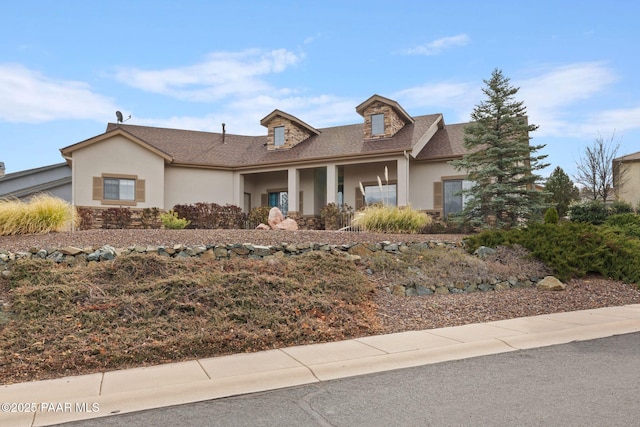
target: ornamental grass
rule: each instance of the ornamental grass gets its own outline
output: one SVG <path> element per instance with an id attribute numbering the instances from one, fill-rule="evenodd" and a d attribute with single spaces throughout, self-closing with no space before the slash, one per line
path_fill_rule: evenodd
<path id="1" fill-rule="evenodd" d="M 67 202 L 59 198 L 44 194 L 33 196 L 29 201 L 23 201 L 16 199 L 0 199 L 0 235 L 35 234 L 64 231 L 69 229 L 73 221 L 77 220 L 77 216 L 73 207 Z"/>

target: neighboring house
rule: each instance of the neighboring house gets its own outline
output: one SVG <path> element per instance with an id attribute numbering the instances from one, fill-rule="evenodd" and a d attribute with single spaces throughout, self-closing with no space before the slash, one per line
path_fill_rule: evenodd
<path id="1" fill-rule="evenodd" d="M 28 199 L 32 196 L 39 193 L 46 193 L 70 202 L 72 201 L 72 180 L 71 176 L 72 170 L 70 166 L 66 163 L 59 163 L 57 164 L 21 171 L 0 176 L 0 199 L 14 198 L 23 199 Z"/>
<path id="2" fill-rule="evenodd" d="M 278 206 L 292 218 L 317 217 L 324 206 L 330 203 L 345 204 L 355 208 L 383 199 L 389 204 L 412 207 L 439 216 L 462 210 L 463 197 L 455 193 L 464 187 L 464 175 L 454 169 L 447 161 L 463 156 L 463 132 L 465 124 L 446 125 L 441 114 L 411 117 L 397 102 L 375 94 L 355 108 L 364 120 L 357 124 L 318 129 L 294 116 L 276 109 L 260 121 L 267 131 L 261 136 L 244 136 L 226 133 L 223 124 L 222 133 L 214 133 L 109 123 L 105 133 L 61 149 L 62 154 L 72 168 L 74 205 L 96 209 L 117 206 L 126 206 L 137 209 L 155 207 L 167 210 L 178 204 L 203 202 L 238 205 L 246 212 L 257 206 Z M 366 200 L 361 193 L 360 183 L 365 187 Z M 388 183 L 384 176 L 385 166 L 388 171 Z M 382 190 L 378 184 L 378 176 L 382 179 Z"/>
<path id="3" fill-rule="evenodd" d="M 635 208 L 640 208 L 640 152 L 631 154 L 620 157 L 613 160 L 614 182 L 614 188 L 617 199 L 628 203 Z"/>

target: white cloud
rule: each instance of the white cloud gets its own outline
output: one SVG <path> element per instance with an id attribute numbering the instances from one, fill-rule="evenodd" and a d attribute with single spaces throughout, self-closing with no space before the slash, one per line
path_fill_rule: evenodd
<path id="1" fill-rule="evenodd" d="M 451 110 L 455 112 L 455 117 L 444 117 L 449 122 L 468 121 L 470 113 L 473 108 L 481 99 L 481 94 L 480 87 L 477 83 L 461 82 L 443 82 L 441 83 L 430 83 L 401 90 L 391 94 L 392 98 L 396 100 L 405 108 L 419 108 L 430 109 L 431 113 L 442 112 L 445 110 Z"/>
<path id="2" fill-rule="evenodd" d="M 441 38 L 419 46 L 402 50 L 401 53 L 407 55 L 419 55 L 430 56 L 440 54 L 443 50 L 455 47 L 461 47 L 466 45 L 471 41 L 468 35 L 463 33 L 458 35 Z"/>
<path id="3" fill-rule="evenodd" d="M 103 120 L 107 117 L 111 117 L 117 108 L 112 100 L 99 94 L 92 92 L 88 84 L 81 82 L 65 80 L 56 80 L 18 64 L 0 64 L 0 120 L 19 123 L 35 123 L 61 119 L 92 119 Z"/>
<path id="4" fill-rule="evenodd" d="M 210 54 L 203 62 L 189 66 L 159 70 L 122 69 L 117 72 L 116 79 L 128 85 L 145 91 L 162 94 L 189 101 L 213 101 L 232 96 L 240 96 L 244 97 L 271 90 L 270 85 L 261 77 L 270 74 L 279 73 L 302 60 L 303 55 L 297 55 L 285 49 L 266 51 L 255 49 L 251 49 L 239 52 L 219 52 Z"/>
<path id="5" fill-rule="evenodd" d="M 249 135 L 261 135 L 265 133 L 265 128 L 260 125 L 260 120 L 276 108 L 293 115 L 306 122 L 313 127 L 319 128 L 344 124 L 351 124 L 357 122 L 359 117 L 355 111 L 355 107 L 359 102 L 329 95 L 309 96 L 290 96 L 276 97 L 269 95 L 258 95 L 251 98 L 239 98 L 225 105 L 217 112 L 203 116 L 174 116 L 167 118 L 137 118 L 134 124 L 215 132 L 221 132 L 221 123 L 225 123 L 227 132 L 232 134 Z"/>
<path id="6" fill-rule="evenodd" d="M 589 62 L 572 64 L 551 69 L 537 76 L 518 81 L 514 84 L 520 87 L 517 97 L 525 103 L 531 122 L 541 126 L 535 135 L 542 136 L 562 136 L 581 137 L 588 136 L 594 118 L 581 114 L 581 104 L 601 93 L 616 81 L 616 75 L 602 62 Z"/>

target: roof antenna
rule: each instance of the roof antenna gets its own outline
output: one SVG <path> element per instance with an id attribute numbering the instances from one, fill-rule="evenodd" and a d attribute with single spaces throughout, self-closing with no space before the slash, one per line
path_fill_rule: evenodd
<path id="1" fill-rule="evenodd" d="M 225 127 L 225 123 L 222 123 L 222 142 L 224 145 L 225 141 L 225 133 L 226 135 Z"/>
<path id="2" fill-rule="evenodd" d="M 123 120 L 123 116 L 121 112 L 120 111 L 116 111 L 117 124 L 118 123 L 123 123 L 131 119 L 131 115 L 129 115 L 127 119 Z"/>

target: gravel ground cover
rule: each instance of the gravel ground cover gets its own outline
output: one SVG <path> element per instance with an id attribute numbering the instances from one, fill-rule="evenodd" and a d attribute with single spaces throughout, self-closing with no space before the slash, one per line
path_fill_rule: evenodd
<path id="1" fill-rule="evenodd" d="M 0 249 L 12 251 L 26 251 L 32 248 L 60 248 L 65 246 L 88 247 L 97 247 L 108 245 L 118 248 L 125 248 L 132 245 L 172 246 L 176 244 L 192 245 L 250 243 L 260 245 L 277 245 L 283 243 L 305 243 L 340 244 L 389 241 L 393 242 L 445 241 L 454 242 L 461 241 L 464 236 L 460 235 L 394 234 L 329 231 L 241 230 L 164 230 L 158 229 L 136 230 L 113 229 L 109 230 L 100 229 L 74 232 L 52 233 L 37 235 L 22 235 L 0 236 Z"/>

